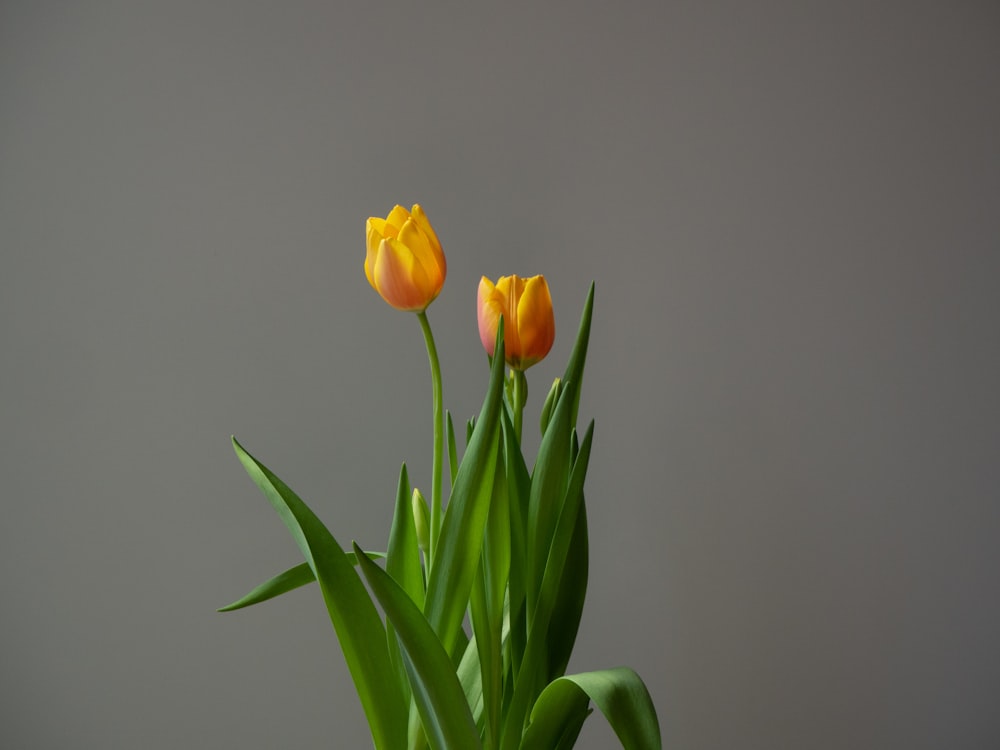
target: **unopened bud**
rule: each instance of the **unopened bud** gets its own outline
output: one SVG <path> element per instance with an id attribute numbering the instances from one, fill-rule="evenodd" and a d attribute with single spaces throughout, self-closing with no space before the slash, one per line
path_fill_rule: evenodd
<path id="1" fill-rule="evenodd" d="M 418 544 L 421 550 L 427 555 L 429 547 L 429 510 L 425 499 L 420 490 L 414 487 L 411 500 L 412 511 Z"/>

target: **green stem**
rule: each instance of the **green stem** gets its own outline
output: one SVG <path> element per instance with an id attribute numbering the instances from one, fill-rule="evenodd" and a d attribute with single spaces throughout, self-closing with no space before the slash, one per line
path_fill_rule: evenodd
<path id="1" fill-rule="evenodd" d="M 442 468 L 444 444 L 442 386 L 442 381 L 439 360 L 432 332 L 425 310 L 417 313 L 424 336 L 431 370 L 433 395 L 433 432 L 434 440 L 431 497 L 430 510 L 431 518 L 429 534 L 428 565 L 428 574 L 432 565 L 442 521 Z"/>
<path id="2" fill-rule="evenodd" d="M 528 393 L 528 389 L 526 377 L 523 371 L 512 368 L 513 392 L 514 430 L 519 444 L 521 442 L 523 418 L 523 410 L 527 400 Z"/>

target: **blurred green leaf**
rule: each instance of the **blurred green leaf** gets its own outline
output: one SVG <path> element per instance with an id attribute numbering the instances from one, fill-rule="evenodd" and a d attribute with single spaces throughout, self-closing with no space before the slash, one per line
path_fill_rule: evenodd
<path id="1" fill-rule="evenodd" d="M 539 696 L 531 712 L 530 723 L 524 734 L 520 750 L 550 750 L 558 745 L 559 740 L 566 730 L 581 722 L 581 708 L 591 700 L 601 710 L 621 742 L 624 750 L 661 750 L 662 744 L 657 716 L 647 689 L 636 672 L 626 666 L 558 678 L 547 686 Z"/>
<path id="2" fill-rule="evenodd" d="M 329 531 L 301 499 L 275 475 L 246 451 L 234 437 L 233 444 L 237 455 L 250 477 L 263 493 L 291 533 L 317 580 L 368 721 L 376 748 L 402 748 L 406 742 L 407 706 L 398 685 L 389 659 L 384 626 L 365 588 L 342 549 Z M 376 565 L 361 554 L 361 564 Z"/>
<path id="3" fill-rule="evenodd" d="M 432 747 L 440 750 L 481 748 L 480 738 L 450 657 L 429 623 L 412 599 L 391 576 L 370 560 L 362 559 L 359 566 L 372 590 L 395 629 L 401 648 L 403 659 L 426 736 Z"/>

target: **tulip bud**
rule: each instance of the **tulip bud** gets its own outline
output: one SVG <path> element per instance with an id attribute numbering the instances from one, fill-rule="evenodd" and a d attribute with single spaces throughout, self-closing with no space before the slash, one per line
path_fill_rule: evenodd
<path id="1" fill-rule="evenodd" d="M 414 488 L 412 493 L 411 502 L 412 510 L 418 543 L 419 548 L 426 554 L 429 547 L 429 510 L 425 499 L 419 489 Z"/>
<path id="2" fill-rule="evenodd" d="M 500 277 L 495 285 L 484 276 L 481 280 L 478 293 L 478 321 L 481 340 L 488 355 L 493 356 L 499 318 L 504 317 L 504 338 L 506 362 L 512 368 L 523 371 L 545 357 L 553 344 L 555 332 L 551 297 L 544 277 L 540 275 L 524 279 L 514 276 Z"/>
<path id="3" fill-rule="evenodd" d="M 385 219 L 370 216 L 366 225 L 367 253 L 364 265 L 366 276 L 370 284 L 391 306 L 404 311 L 421 312 L 439 295 L 446 276 L 446 261 L 439 241 L 426 215 L 419 205 L 413 205 L 411 212 L 397 204 Z"/>

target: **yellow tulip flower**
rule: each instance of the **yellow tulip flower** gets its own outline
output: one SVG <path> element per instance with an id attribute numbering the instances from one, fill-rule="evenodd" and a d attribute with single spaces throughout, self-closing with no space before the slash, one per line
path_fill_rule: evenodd
<path id="1" fill-rule="evenodd" d="M 373 288 L 393 307 L 404 311 L 421 312 L 440 294 L 446 276 L 446 260 L 437 236 L 421 206 L 415 204 L 410 211 L 397 204 L 385 219 L 370 217 L 366 224 L 367 253 L 364 265 L 366 277 Z"/>
<path id="2" fill-rule="evenodd" d="M 495 285 L 486 276 L 481 279 L 478 292 L 478 319 L 480 336 L 484 347 L 489 355 L 493 355 L 499 318 L 504 317 L 504 340 L 507 365 L 521 372 L 545 357 L 553 344 L 555 332 L 553 308 L 549 289 L 545 278 L 539 275 L 524 279 L 514 275 L 507 277 L 500 277 Z"/>

